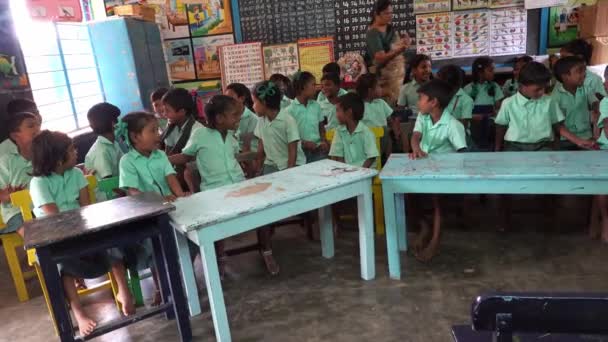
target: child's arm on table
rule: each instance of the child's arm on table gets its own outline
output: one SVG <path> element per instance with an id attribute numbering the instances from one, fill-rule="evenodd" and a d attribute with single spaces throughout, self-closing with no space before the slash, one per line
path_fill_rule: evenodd
<path id="1" fill-rule="evenodd" d="M 184 197 L 189 195 L 189 193 L 183 191 L 183 190 L 175 174 L 170 174 L 166 176 L 166 178 L 167 182 L 171 191 L 174 195 L 165 196 L 165 197 L 168 201 L 172 201 L 179 197 Z"/>
<path id="2" fill-rule="evenodd" d="M 293 141 L 288 144 L 288 163 L 286 167 L 291 168 L 296 166 L 297 156 L 297 152 L 298 142 L 300 141 Z"/>
<path id="3" fill-rule="evenodd" d="M 495 125 L 496 129 L 495 146 L 495 152 L 499 152 L 503 150 L 504 140 L 505 135 L 507 131 L 507 127 L 502 125 L 497 124 Z"/>
<path id="4" fill-rule="evenodd" d="M 374 156 L 373 158 L 369 158 L 363 163 L 362 167 L 365 168 L 370 168 L 373 163 L 376 159 Z"/>
<path id="5" fill-rule="evenodd" d="M 553 125 L 553 128 L 556 133 L 578 146 L 585 149 L 592 149 L 596 143 L 592 140 L 588 140 L 582 139 L 578 137 L 569 131 L 562 122 Z"/>
<path id="6" fill-rule="evenodd" d="M 420 132 L 415 131 L 412 136 L 411 141 L 412 153 L 409 154 L 410 159 L 414 159 L 423 158 L 427 156 L 427 154 L 423 151 L 422 151 L 420 147 L 420 143 L 422 138 L 422 133 Z"/>
<path id="7" fill-rule="evenodd" d="M 56 204 L 54 203 L 50 203 L 40 206 L 40 209 L 48 216 L 53 215 L 59 213 L 59 210 Z"/>
<path id="8" fill-rule="evenodd" d="M 256 175 L 260 175 L 263 169 L 264 161 L 265 160 L 264 145 L 263 141 L 260 137 L 258 141 L 257 161 L 256 166 L 259 168 L 255 172 Z"/>

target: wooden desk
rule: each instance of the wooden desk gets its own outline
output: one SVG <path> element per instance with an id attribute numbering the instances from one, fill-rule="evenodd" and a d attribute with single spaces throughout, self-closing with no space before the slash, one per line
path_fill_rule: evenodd
<path id="1" fill-rule="evenodd" d="M 162 197 L 152 193 L 112 200 L 28 222 L 25 225 L 25 245 L 26 249 L 35 248 L 40 266 L 43 273 L 59 331 L 60 341 L 74 341 L 76 338 L 65 298 L 61 278 L 56 265 L 63 260 L 130 244 L 151 237 L 154 247 L 155 260 L 159 275 L 163 302 L 160 306 L 146 310 L 139 310 L 136 314 L 98 326 L 86 339 L 90 339 L 155 315 L 164 313 L 168 319 L 176 318 L 182 341 L 191 341 L 192 335 L 182 285 L 180 281 L 178 259 L 174 234 L 167 213 L 175 209 L 173 205 L 165 203 Z"/>
<path id="2" fill-rule="evenodd" d="M 542 152 L 456 153 L 432 155 L 424 159 L 412 161 L 404 154 L 392 154 L 380 175 L 382 182 L 389 268 L 390 278 L 401 279 L 400 255 L 399 251 L 407 251 L 407 232 L 404 205 L 404 194 L 411 193 L 456 194 L 554 194 L 579 195 L 608 194 L 608 153 L 602 151 L 578 152 Z"/>
<path id="3" fill-rule="evenodd" d="M 324 160 L 212 190 L 199 193 L 175 202 L 177 210 L 170 214 L 176 233 L 182 268 L 191 315 L 199 315 L 201 310 L 186 238 L 183 234 L 200 247 L 207 289 L 217 341 L 230 341 L 231 339 L 214 246 L 214 242 L 231 237 L 310 210 L 319 209 L 320 233 L 323 257 L 331 259 L 334 255 L 334 248 L 331 204 L 353 197 L 358 198 L 361 276 L 365 281 L 375 278 L 374 235 L 371 179 L 377 174 L 376 170 L 359 168 L 328 160 Z"/>

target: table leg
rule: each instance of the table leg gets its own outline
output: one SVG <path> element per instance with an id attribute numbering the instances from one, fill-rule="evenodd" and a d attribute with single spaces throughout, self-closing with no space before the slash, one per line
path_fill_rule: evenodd
<path id="1" fill-rule="evenodd" d="M 358 209 L 359 233 L 360 252 L 361 276 L 364 280 L 371 280 L 375 278 L 375 265 L 374 242 L 374 226 L 373 211 L 372 188 L 369 184 L 364 183 L 365 192 L 357 197 Z"/>
<path id="2" fill-rule="evenodd" d="M 194 270 L 189 250 L 188 241 L 187 237 L 176 229 L 174 229 L 175 239 L 176 239 L 180 262 L 189 308 L 191 317 L 201 314 L 201 309 Z"/>
<path id="3" fill-rule="evenodd" d="M 392 192 L 388 186 L 383 186 L 383 192 L 384 206 L 385 224 L 387 244 L 387 250 L 390 278 L 395 279 L 400 279 L 401 275 L 400 256 L 398 242 L 398 228 L 396 220 L 396 205 L 397 196 Z"/>
<path id="4" fill-rule="evenodd" d="M 153 251 L 158 280 L 162 303 L 168 303 L 171 293 L 168 278 L 167 271 L 164 259 L 165 258 L 162 245 L 160 236 L 152 236 Z M 171 320 L 175 318 L 175 313 L 172 311 L 166 311 L 166 319 Z"/>
<path id="5" fill-rule="evenodd" d="M 214 242 L 203 235 L 202 231 L 199 231 L 198 240 L 200 244 L 200 250 L 207 290 L 216 336 L 217 342 L 224 342 L 231 341 L 230 331 L 226 311 L 221 283 L 219 273 Z"/>
<path id="6" fill-rule="evenodd" d="M 57 268 L 57 264 L 52 259 L 49 251 L 45 248 L 38 248 L 36 252 L 42 274 L 44 278 L 48 294 L 51 304 L 60 339 L 62 342 L 75 341 L 74 336 L 74 330 L 66 302 L 61 277 Z"/>
<path id="7" fill-rule="evenodd" d="M 322 254 L 324 258 L 334 258 L 334 240 L 332 216 L 331 210 L 331 206 L 329 205 L 319 209 L 320 236 L 322 248 Z"/>
<path id="8" fill-rule="evenodd" d="M 407 230 L 405 216 L 405 198 L 404 194 L 394 194 L 395 202 L 395 211 L 396 225 L 398 237 L 399 251 L 407 251 Z"/>
<path id="9" fill-rule="evenodd" d="M 173 305 L 173 310 L 177 323 L 180 335 L 183 342 L 192 340 L 192 333 L 188 313 L 185 307 L 186 301 L 180 279 L 179 271 L 178 254 L 176 248 L 176 242 L 174 236 L 173 230 L 167 218 L 158 219 L 161 226 L 161 240 L 168 279 L 169 290 L 171 294 Z"/>

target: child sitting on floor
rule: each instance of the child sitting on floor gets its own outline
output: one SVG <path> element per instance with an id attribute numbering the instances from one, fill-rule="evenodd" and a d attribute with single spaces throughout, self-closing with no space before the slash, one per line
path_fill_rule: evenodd
<path id="1" fill-rule="evenodd" d="M 431 81 L 420 87 L 418 106 L 420 113 L 416 121 L 411 143 L 412 147 L 411 159 L 423 158 L 430 154 L 461 152 L 467 150 L 466 135 L 463 125 L 451 115 L 448 107 L 454 92 L 453 87 L 445 82 L 437 79 Z M 416 258 L 421 261 L 428 261 L 438 252 L 440 239 L 441 215 L 439 196 L 435 195 L 432 198 L 434 208 L 432 232 L 426 223 L 422 224 L 422 229 L 413 247 Z"/>
<path id="2" fill-rule="evenodd" d="M 378 149 L 376 145 L 376 138 L 369 128 L 361 122 L 364 111 L 364 105 L 363 101 L 358 94 L 350 93 L 338 97 L 336 108 L 336 115 L 337 119 L 340 124 L 336 130 L 331 146 L 329 155 L 332 159 L 356 166 L 368 168 L 375 166 L 376 160 L 379 156 Z"/>
<path id="3" fill-rule="evenodd" d="M 409 116 L 416 117 L 418 114 L 417 101 L 418 103 L 418 90 L 420 86 L 429 81 L 432 75 L 431 59 L 428 55 L 422 54 L 417 54 L 412 60 L 409 66 L 411 71 L 411 81 L 402 86 L 401 88 L 397 105 L 402 108 L 409 109 L 411 112 Z"/>
<path id="4" fill-rule="evenodd" d="M 80 170 L 75 168 L 77 155 L 72 140 L 66 135 L 59 132 L 43 131 L 33 140 L 32 151 L 32 157 L 33 177 L 30 183 L 30 191 L 35 215 L 39 218 L 79 208 L 90 204 L 88 188 L 88 183 Z M 95 328 L 97 323 L 86 314 L 80 302 L 75 283 L 75 277 L 90 278 L 97 278 L 111 270 L 118 287 L 116 298 L 122 305 L 122 311 L 124 315 L 132 315 L 135 311 L 134 301 L 127 285 L 125 268 L 121 259 L 113 256 L 108 252 L 102 252 L 77 258 L 63 261 L 59 265 L 66 297 L 77 321 L 81 336 L 88 336 Z"/>
<path id="5" fill-rule="evenodd" d="M 513 68 L 513 78 L 507 80 L 504 84 L 502 89 L 505 97 L 509 97 L 516 94 L 519 89 L 519 75 L 522 68 L 528 63 L 533 61 L 532 57 L 525 55 L 523 56 L 517 57 L 514 63 Z"/>

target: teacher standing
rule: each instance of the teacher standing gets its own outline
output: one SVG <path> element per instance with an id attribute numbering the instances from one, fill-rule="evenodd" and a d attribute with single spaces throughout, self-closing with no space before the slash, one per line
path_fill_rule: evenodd
<path id="1" fill-rule="evenodd" d="M 377 0 L 372 11 L 372 21 L 368 29 L 366 37 L 368 65 L 371 65 L 370 70 L 378 75 L 379 80 L 379 84 L 382 89 L 382 96 L 392 105 L 396 104 L 405 75 L 405 59 L 403 53 L 410 45 L 410 38 L 406 35 L 402 39 L 396 30 L 391 24 L 393 17 L 393 9 L 390 0 Z"/>

